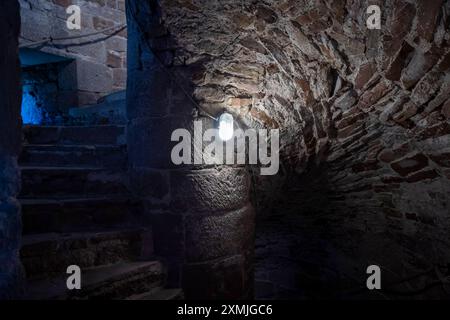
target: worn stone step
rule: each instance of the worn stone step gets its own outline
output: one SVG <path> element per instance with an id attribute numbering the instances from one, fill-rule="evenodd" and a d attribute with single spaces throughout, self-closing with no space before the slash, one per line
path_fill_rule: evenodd
<path id="1" fill-rule="evenodd" d="M 140 220 L 140 205 L 138 201 L 123 197 L 99 197 L 95 198 L 71 199 L 63 199 L 59 200 L 51 199 L 21 199 L 23 234 L 29 234 L 59 232 L 70 232 L 96 230 L 107 228 L 113 228 L 117 226 L 128 226 L 137 225 Z"/>
<path id="2" fill-rule="evenodd" d="M 94 121 L 94 123 L 106 123 L 111 124 L 122 125 L 126 124 L 127 119 L 126 114 L 126 104 L 125 100 L 106 100 L 101 103 L 94 105 L 85 106 L 74 108 L 69 109 L 69 115 L 75 118 L 90 119 L 86 121 Z"/>
<path id="3" fill-rule="evenodd" d="M 120 90 L 122 91 L 118 91 L 105 96 L 99 99 L 98 103 L 104 102 L 105 101 L 109 103 L 119 101 L 125 101 L 126 99 L 126 90 Z"/>
<path id="4" fill-rule="evenodd" d="M 149 291 L 164 284 L 165 278 L 165 271 L 162 265 L 159 261 L 145 261 L 141 262 L 132 262 L 120 263 L 112 265 L 86 269 L 81 269 L 81 290 L 68 290 L 66 283 L 68 276 L 64 271 L 52 278 L 29 282 L 27 289 L 26 298 L 33 300 L 53 300 L 88 299 L 124 299 L 129 296 L 143 292 Z"/>
<path id="5" fill-rule="evenodd" d="M 75 167 L 66 168 L 56 167 L 21 167 L 22 179 L 22 183 L 21 198 L 45 197 L 46 198 L 70 198 L 87 196 L 104 195 L 123 195 L 128 193 L 125 183 L 125 173 L 107 169 Z"/>
<path id="6" fill-rule="evenodd" d="M 127 300 L 180 300 L 184 299 L 184 295 L 182 290 L 178 288 L 170 289 L 160 288 L 160 287 L 152 290 L 148 292 L 143 293 L 134 295 L 127 298 Z"/>
<path id="7" fill-rule="evenodd" d="M 116 263 L 123 261 L 132 261 L 138 259 L 151 257 L 153 252 L 150 229 L 137 228 L 128 230 L 96 232 L 86 233 L 72 233 L 66 234 L 56 233 L 52 233 L 33 235 L 27 235 L 23 237 L 21 252 L 21 260 L 24 266 L 26 273 L 28 279 L 39 278 L 55 275 L 66 271 L 68 266 L 75 265 L 85 268 Z"/>
<path id="8" fill-rule="evenodd" d="M 21 153 L 19 160 L 19 164 L 23 166 L 39 166 L 43 164 L 47 166 L 61 167 L 72 166 L 79 167 L 83 166 L 105 168 L 125 168 L 127 159 L 126 150 L 125 146 L 100 146 L 54 145 L 25 145 Z"/>
<path id="9" fill-rule="evenodd" d="M 25 144 L 35 144 L 80 145 L 124 145 L 126 142 L 125 126 L 115 125 L 100 125 L 96 126 L 24 126 L 23 131 Z"/>

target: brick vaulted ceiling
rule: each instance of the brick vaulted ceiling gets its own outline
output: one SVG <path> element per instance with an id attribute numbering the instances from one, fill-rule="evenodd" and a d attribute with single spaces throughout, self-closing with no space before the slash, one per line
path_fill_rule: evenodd
<path id="1" fill-rule="evenodd" d="M 225 108 L 239 115 L 248 126 L 257 127 L 280 128 L 283 133 L 282 142 L 287 155 L 301 172 L 311 158 L 328 161 L 353 152 L 351 148 L 359 147 L 358 154 L 365 155 L 354 170 L 362 172 L 380 166 L 375 159 L 383 148 L 384 163 L 395 159 L 385 159 L 390 153 L 400 156 L 394 144 L 401 141 L 422 141 L 432 136 L 449 133 L 448 119 L 450 111 L 449 40 L 450 2 L 441 0 L 429 1 L 319 1 L 295 0 L 257 1 L 161 0 L 162 17 L 175 42 L 177 63 L 191 64 L 201 61 L 204 68 L 196 75 L 194 96 L 210 113 Z M 366 26 L 367 6 L 378 3 L 382 11 L 382 30 L 369 30 Z M 408 174 L 408 170 L 399 165 L 392 168 L 400 177 Z M 450 173 L 443 169 L 442 174 L 447 177 Z M 410 151 L 403 145 L 404 152 Z"/>
<path id="2" fill-rule="evenodd" d="M 447 261 L 450 246 L 448 239 L 450 196 L 450 31 L 450 1 L 280 0 L 251 1 L 247 0 L 160 0 L 161 18 L 171 37 L 152 38 L 153 50 L 167 54 L 169 47 L 175 65 L 192 66 L 193 95 L 203 108 L 214 115 L 226 108 L 237 116 L 248 127 L 280 128 L 281 132 L 281 155 L 285 174 L 296 172 L 302 176 L 295 197 L 303 200 L 299 211 L 329 213 L 327 234 L 348 254 L 370 252 L 367 257 L 395 265 L 394 260 L 417 266 L 432 261 L 437 263 Z M 381 8 L 381 30 L 369 30 L 366 25 L 367 8 L 374 3 Z M 260 184 L 263 193 L 273 195 L 270 184 Z M 411 246 L 412 239 L 428 240 Z M 392 250 L 386 255 L 384 250 L 387 246 Z M 413 254 L 413 247 L 421 253 Z"/>

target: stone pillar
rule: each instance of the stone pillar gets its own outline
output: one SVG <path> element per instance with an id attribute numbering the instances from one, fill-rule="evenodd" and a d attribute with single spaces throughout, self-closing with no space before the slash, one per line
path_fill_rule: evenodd
<path id="1" fill-rule="evenodd" d="M 204 298 L 208 299 L 231 298 L 237 299 L 252 297 L 253 271 L 254 212 L 249 200 L 250 181 L 248 172 L 245 167 L 190 165 L 175 166 L 171 160 L 171 149 L 178 142 L 171 142 L 171 135 L 174 129 L 185 128 L 193 134 L 194 120 L 202 120 L 203 130 L 216 125 L 210 118 L 194 118 L 195 104 L 190 97 L 195 87 L 193 80 L 204 72 L 204 65 L 198 64 L 177 66 L 172 40 L 160 19 L 159 8 L 155 0 L 131 0 L 127 2 L 128 36 L 128 79 L 127 100 L 130 185 L 135 194 L 143 200 L 146 215 L 153 228 L 156 254 L 164 257 L 169 269 L 169 285 L 182 287 L 187 298 Z"/>
<path id="2" fill-rule="evenodd" d="M 21 265 L 19 258 L 19 247 L 21 231 L 20 206 L 16 198 L 20 187 L 20 177 L 17 160 L 21 142 L 21 127 L 20 112 L 21 102 L 20 69 L 18 54 L 18 39 L 20 27 L 19 3 L 15 0 L 2 0 L 0 4 L 0 72 L 3 76 L 0 86 L 0 179 L 0 300 L 15 298 L 20 292 L 20 285 L 22 277 Z"/>

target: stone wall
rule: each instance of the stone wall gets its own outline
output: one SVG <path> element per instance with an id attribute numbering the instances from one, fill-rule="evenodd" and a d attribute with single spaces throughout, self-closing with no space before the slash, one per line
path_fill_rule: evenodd
<path id="1" fill-rule="evenodd" d="M 0 137 L 0 300 L 16 297 L 20 292 L 22 273 L 19 258 L 19 248 L 21 229 L 20 206 L 16 198 L 20 187 L 20 177 L 17 162 L 17 158 L 20 148 L 21 135 L 20 112 L 20 100 L 18 48 L 18 38 L 20 27 L 19 4 L 14 0 L 5 0 L 0 3 L 0 44 L 0 73 L 7 76 L 0 83 L 0 108 L 1 112 L 0 123 L 1 132 Z"/>
<path id="2" fill-rule="evenodd" d="M 72 92 L 68 91 L 65 98 L 71 104 L 67 107 L 79 105 L 95 104 L 100 97 L 125 88 L 126 82 L 126 59 L 127 33 L 125 29 L 114 33 L 110 32 L 103 33 L 84 38 L 55 41 L 55 45 L 40 45 L 32 47 L 39 50 L 57 55 L 75 59 L 76 61 L 66 66 L 66 72 L 76 75 L 78 92 L 74 95 Z M 55 38 L 81 35 L 94 32 L 115 26 L 119 26 L 125 22 L 125 9 L 124 0 L 20 0 L 22 24 L 21 39 L 20 44 L 23 45 L 50 37 Z M 81 30 L 69 30 L 65 24 L 69 16 L 66 12 L 66 8 L 73 4 L 79 5 L 81 10 Z"/>
<path id="3" fill-rule="evenodd" d="M 136 196 L 141 198 L 145 207 L 145 214 L 153 227 L 155 253 L 165 258 L 169 271 L 169 285 L 183 288 L 187 299 L 200 298 L 207 299 L 252 297 L 253 283 L 254 212 L 249 200 L 249 173 L 245 167 L 174 165 L 171 159 L 171 151 L 176 142 L 171 142 L 172 131 L 182 127 L 192 133 L 195 120 L 201 121 L 204 130 L 216 125 L 211 119 L 194 115 L 197 108 L 190 97 L 196 85 L 192 80 L 204 76 L 205 68 L 201 62 L 184 65 L 179 63 L 180 56 L 175 53 L 177 45 L 161 19 L 161 10 L 156 1 L 130 0 L 127 15 L 129 28 L 127 101 L 128 125 L 127 129 L 131 188 Z"/>
<path id="4" fill-rule="evenodd" d="M 450 242 L 448 238 L 450 197 L 449 154 L 450 142 L 449 103 L 449 46 L 450 1 L 443 1 L 287 0 L 241 1 L 161 0 L 162 19 L 172 37 L 170 45 L 163 39 L 154 40 L 154 47 L 170 48 L 170 61 L 183 68 L 201 66 L 201 70 L 191 76 L 193 96 L 204 109 L 214 115 L 224 109 L 233 113 L 243 126 L 258 128 L 279 128 L 282 133 L 282 169 L 277 177 L 260 179 L 258 190 L 259 208 L 267 208 L 277 191 L 286 195 L 265 219 L 257 221 L 262 231 L 258 235 L 257 277 L 287 293 L 302 286 L 309 292 L 297 292 L 299 297 L 317 296 L 332 291 L 331 296 L 365 285 L 365 268 L 372 263 L 380 265 L 384 271 L 386 282 L 396 281 L 448 263 Z M 295 256 L 297 273 L 279 271 L 278 276 L 272 276 L 265 260 L 274 257 L 287 261 Z M 366 25 L 367 9 L 370 4 L 379 4 L 382 13 L 381 30 L 369 30 Z M 443 295 L 442 285 L 425 293 L 430 297 Z M 410 284 L 413 292 L 422 283 Z M 326 283 L 335 283 L 333 292 Z"/>

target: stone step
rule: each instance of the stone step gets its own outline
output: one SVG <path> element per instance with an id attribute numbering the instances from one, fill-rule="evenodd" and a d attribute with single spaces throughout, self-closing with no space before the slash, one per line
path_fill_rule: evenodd
<path id="1" fill-rule="evenodd" d="M 125 101 L 126 99 L 126 90 L 120 90 L 122 91 L 118 91 L 105 96 L 99 99 L 98 103 L 104 102 L 105 101 L 109 103 L 119 101 Z"/>
<path id="2" fill-rule="evenodd" d="M 126 104 L 125 100 L 106 100 L 98 104 L 73 108 L 69 109 L 69 115 L 74 118 L 81 119 L 87 119 L 84 121 L 93 121 L 90 123 L 97 123 L 120 124 L 125 124 L 127 120 L 126 113 Z"/>
<path id="3" fill-rule="evenodd" d="M 27 299 L 34 300 L 53 300 L 88 299 L 124 299 L 129 296 L 152 290 L 163 285 L 166 277 L 164 268 L 159 261 L 145 261 L 141 262 L 132 262 L 120 263 L 112 265 L 86 269 L 81 269 L 81 290 L 68 290 L 66 284 L 67 278 L 69 275 L 63 272 L 52 278 L 29 282 L 27 289 Z"/>
<path id="4" fill-rule="evenodd" d="M 86 233 L 72 233 L 66 234 L 56 233 L 52 233 L 32 235 L 27 235 L 23 237 L 21 252 L 21 260 L 24 266 L 26 273 L 28 279 L 33 279 L 46 277 L 65 272 L 70 265 L 76 265 L 82 268 L 86 268 L 151 257 L 153 253 L 150 229 L 137 228 L 128 230 L 96 232 Z"/>
<path id="5" fill-rule="evenodd" d="M 100 125 L 96 126 L 24 126 L 23 130 L 24 140 L 24 144 L 79 145 L 124 145 L 126 142 L 125 126 L 113 125 Z"/>
<path id="6" fill-rule="evenodd" d="M 24 199 L 20 200 L 22 207 L 22 216 L 23 234 L 29 234 L 59 232 L 74 232 L 96 230 L 108 228 L 109 229 L 119 226 L 130 227 L 139 223 L 140 208 L 139 202 L 123 197 L 100 197 L 96 198 L 72 199 L 63 199 L 59 200 L 51 199 Z"/>
<path id="7" fill-rule="evenodd" d="M 20 165 L 25 166 L 38 166 L 44 164 L 48 166 L 61 167 L 73 166 L 77 167 L 81 167 L 85 166 L 89 167 L 110 168 L 125 168 L 127 159 L 126 150 L 125 146 L 114 146 L 60 145 L 25 145 L 21 153 L 19 160 Z"/>
<path id="8" fill-rule="evenodd" d="M 159 288 L 161 287 L 151 290 L 151 291 L 140 294 L 134 295 L 126 299 L 129 300 L 180 300 L 184 299 L 184 295 L 182 290 L 178 288 L 172 289 Z"/>
<path id="9" fill-rule="evenodd" d="M 46 198 L 76 198 L 89 197 L 101 195 L 124 195 L 128 193 L 125 183 L 125 173 L 115 171 L 110 169 L 88 168 L 77 168 L 73 167 L 69 168 L 53 167 L 21 167 L 22 181 L 22 188 L 20 198 L 33 198 L 37 197 Z"/>

